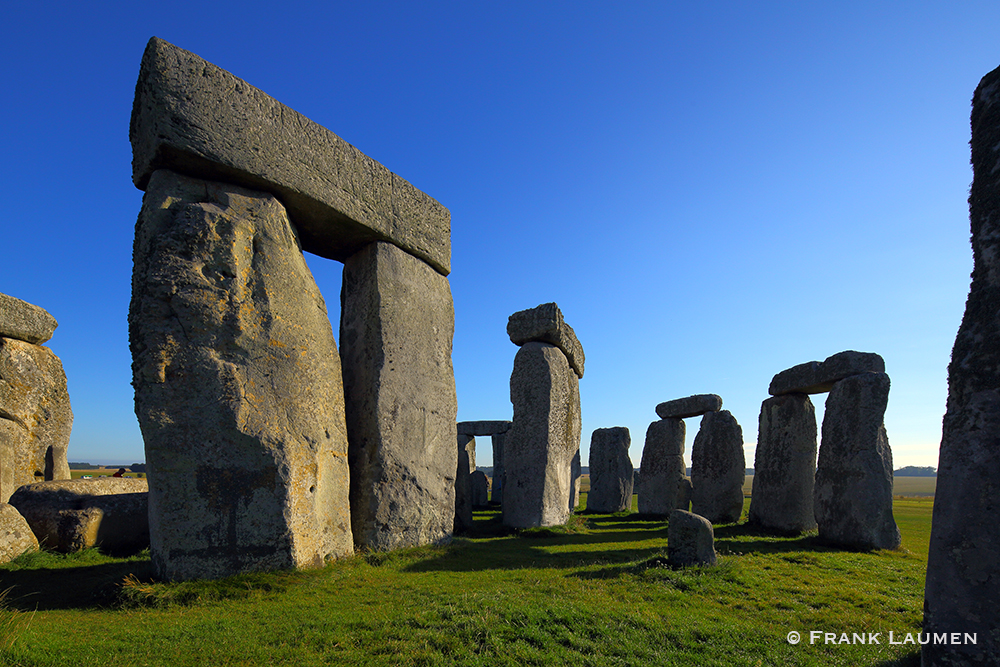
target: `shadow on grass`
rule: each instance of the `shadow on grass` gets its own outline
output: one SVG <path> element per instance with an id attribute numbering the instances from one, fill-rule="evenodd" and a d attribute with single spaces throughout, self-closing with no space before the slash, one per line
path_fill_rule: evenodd
<path id="1" fill-rule="evenodd" d="M 150 578 L 152 574 L 151 562 L 147 559 L 69 567 L 51 568 L 42 567 L 0 571 L 0 590 L 10 589 L 4 602 L 5 607 L 23 611 L 68 609 L 88 609 L 114 606 L 118 602 L 121 585 L 128 576 L 144 579 Z"/>

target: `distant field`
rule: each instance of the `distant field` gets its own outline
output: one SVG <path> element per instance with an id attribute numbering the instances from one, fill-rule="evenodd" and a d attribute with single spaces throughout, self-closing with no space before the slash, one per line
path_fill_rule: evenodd
<path id="1" fill-rule="evenodd" d="M 75 469 L 71 470 L 71 479 L 78 479 L 87 476 L 95 477 L 106 476 L 112 476 L 117 469 L 102 468 L 98 469 L 93 469 L 89 470 L 85 469 Z M 145 475 L 142 473 L 136 473 L 128 472 L 123 475 L 126 477 L 138 477 Z"/>
<path id="2" fill-rule="evenodd" d="M 934 497 L 936 484 L 936 477 L 895 477 L 894 481 L 893 496 L 898 497 Z M 745 480 L 743 488 L 744 495 L 748 497 L 751 495 L 752 485 L 754 477 L 749 474 Z M 581 480 L 581 493 L 589 493 L 590 485 L 590 475 L 582 475 Z"/>

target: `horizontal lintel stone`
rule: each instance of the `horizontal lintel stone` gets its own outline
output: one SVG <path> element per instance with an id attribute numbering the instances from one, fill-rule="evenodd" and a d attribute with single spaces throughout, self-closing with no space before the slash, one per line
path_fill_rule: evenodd
<path id="1" fill-rule="evenodd" d="M 144 191 L 153 172 L 163 168 L 192 177 L 219 181 L 270 192 L 281 200 L 298 231 L 303 250 L 342 262 L 372 241 L 386 241 L 425 261 L 444 276 L 450 272 L 450 213 L 444 206 L 325 128 L 226 71 L 155 36 L 148 43 L 141 64 L 129 131 L 133 150 L 133 182 Z"/>
<path id="2" fill-rule="evenodd" d="M 4 337 L 19 340 L 32 344 L 39 345 L 49 340 L 57 326 L 57 321 L 44 309 L 12 296 L 0 293 L 0 337 Z"/>
<path id="3" fill-rule="evenodd" d="M 848 350 L 830 356 L 822 362 L 810 361 L 785 370 L 774 376 L 769 387 L 769 394 L 773 396 L 792 393 L 816 394 L 830 391 L 834 383 L 847 377 L 872 372 L 885 373 L 885 364 L 883 358 L 875 353 L 867 353 Z"/>
<path id="4" fill-rule="evenodd" d="M 495 420 L 493 421 L 471 421 L 457 422 L 457 432 L 460 435 L 477 436 L 490 436 L 499 433 L 505 433 L 511 428 L 512 421 Z"/>
<path id="5" fill-rule="evenodd" d="M 722 400 L 720 396 L 713 394 L 700 394 L 665 402 L 656 406 L 655 410 L 660 419 L 675 418 L 686 418 L 700 416 L 708 412 L 714 412 L 722 409 Z"/>
<path id="6" fill-rule="evenodd" d="M 579 378 L 583 378 L 585 361 L 584 351 L 572 327 L 565 323 L 562 313 L 556 303 L 552 302 L 517 312 L 508 317 L 507 332 L 511 341 L 518 346 L 530 342 L 540 342 L 552 344 L 559 348 L 567 357 L 571 366 Z"/>

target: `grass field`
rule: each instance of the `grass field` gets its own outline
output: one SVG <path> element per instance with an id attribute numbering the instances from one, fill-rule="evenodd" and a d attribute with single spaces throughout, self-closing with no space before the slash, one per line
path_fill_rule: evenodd
<path id="1" fill-rule="evenodd" d="M 889 630 L 899 639 L 919 630 L 932 503 L 929 498 L 897 498 L 893 509 L 904 538 L 901 551 L 851 552 L 824 547 L 811 535 L 790 538 L 761 535 L 741 524 L 716 527 L 718 567 L 675 569 L 665 566 L 667 524 L 634 514 L 602 515 L 577 514 L 567 527 L 510 533 L 501 527 L 497 512 L 477 512 L 474 531 L 446 546 L 409 549 L 386 554 L 360 554 L 318 570 L 247 575 L 216 582 L 152 583 L 147 554 L 126 560 L 109 558 L 92 551 L 70 556 L 32 554 L 0 568 L 0 588 L 8 591 L 0 613 L 0 664 L 7 665 L 565 665 L 919 665 L 919 646 L 887 643 Z M 880 633 L 880 644 L 809 644 L 809 632 Z M 793 646 L 785 638 L 790 631 L 800 632 L 804 641 Z"/>

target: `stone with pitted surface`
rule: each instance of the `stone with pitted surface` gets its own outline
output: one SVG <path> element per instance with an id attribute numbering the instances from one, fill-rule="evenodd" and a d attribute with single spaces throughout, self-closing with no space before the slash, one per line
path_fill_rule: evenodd
<path id="1" fill-rule="evenodd" d="M 880 355 L 873 353 L 866 353 L 848 350 L 830 356 L 822 362 L 811 361 L 793 367 L 774 375 L 769 387 L 769 394 L 774 395 L 793 393 L 816 394 L 830 391 L 834 383 L 849 376 L 872 372 L 885 372 L 885 363 Z"/>
<path id="2" fill-rule="evenodd" d="M 646 433 L 640 468 L 641 482 L 638 493 L 638 512 L 643 514 L 668 515 L 677 507 L 679 486 L 685 474 L 684 454 L 685 426 L 683 420 L 676 418 L 667 418 L 650 424 Z"/>
<path id="3" fill-rule="evenodd" d="M 0 293 L 0 337 L 10 338 L 37 345 L 47 342 L 52 336 L 57 326 L 57 321 L 44 309 L 7 294 Z"/>
<path id="4" fill-rule="evenodd" d="M 661 419 L 672 418 L 687 418 L 704 415 L 705 413 L 721 410 L 722 400 L 720 396 L 713 394 L 701 394 L 662 403 L 656 406 L 655 412 Z"/>
<path id="5" fill-rule="evenodd" d="M 706 413 L 702 419 L 701 426 L 692 446 L 692 511 L 714 523 L 732 523 L 739 520 L 743 507 L 743 484 L 745 480 L 745 463 L 742 430 L 735 418 L 727 409 L 722 411 Z"/>
<path id="6" fill-rule="evenodd" d="M 508 335 L 513 343 L 520 345 L 531 341 L 548 343 L 556 346 L 565 354 L 571 366 L 579 378 L 583 378 L 585 362 L 584 351 L 572 328 L 565 322 L 562 314 L 556 303 L 546 303 L 533 308 L 514 313 L 509 318 L 507 328 Z"/>
<path id="7" fill-rule="evenodd" d="M 706 518 L 696 514 L 682 510 L 674 510 L 670 513 L 668 528 L 668 560 L 673 566 L 716 565 L 716 553 L 714 547 L 714 530 L 711 522 Z"/>
<path id="8" fill-rule="evenodd" d="M 587 511 L 609 513 L 625 511 L 631 507 L 634 469 L 628 453 L 631 442 L 629 430 L 624 427 L 595 429 L 592 435 L 589 458 L 590 489 L 587 499 Z"/>

